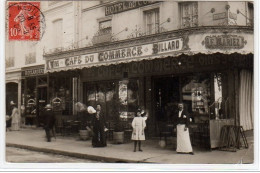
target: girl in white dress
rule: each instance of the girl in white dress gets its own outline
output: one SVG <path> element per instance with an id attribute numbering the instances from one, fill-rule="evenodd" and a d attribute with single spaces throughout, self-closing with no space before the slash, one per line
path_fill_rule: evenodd
<path id="1" fill-rule="evenodd" d="M 146 126 L 146 122 L 144 121 L 148 118 L 147 117 L 143 117 L 142 118 L 141 113 L 142 115 L 141 110 L 138 110 L 135 118 L 133 119 L 132 124 L 133 130 L 132 134 L 132 138 L 130 139 L 134 140 L 134 152 L 136 152 L 136 148 L 137 144 L 138 141 L 139 151 L 143 152 L 142 151 L 141 146 L 141 141 L 144 140 L 145 140 L 145 135 L 144 130 Z"/>

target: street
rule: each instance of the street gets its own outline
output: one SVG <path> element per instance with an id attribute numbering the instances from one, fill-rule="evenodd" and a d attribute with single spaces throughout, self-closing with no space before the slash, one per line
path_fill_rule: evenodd
<path id="1" fill-rule="evenodd" d="M 59 155 L 50 154 L 39 152 L 31 151 L 24 149 L 15 148 L 11 147 L 6 147 L 6 160 L 7 162 L 20 163 L 84 163 L 97 163 L 97 161 L 95 161 L 84 159 L 78 159 L 76 158 Z"/>

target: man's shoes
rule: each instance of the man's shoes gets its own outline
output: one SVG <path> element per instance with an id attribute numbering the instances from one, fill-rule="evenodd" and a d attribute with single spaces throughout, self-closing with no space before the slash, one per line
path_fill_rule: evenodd
<path id="1" fill-rule="evenodd" d="M 144 150 L 140 149 L 138 150 L 141 152 Z"/>
<path id="2" fill-rule="evenodd" d="M 135 148 L 133 152 L 136 152 L 136 150 Z"/>
<path id="3" fill-rule="evenodd" d="M 189 152 L 190 155 L 194 155 L 194 153 L 193 152 Z"/>

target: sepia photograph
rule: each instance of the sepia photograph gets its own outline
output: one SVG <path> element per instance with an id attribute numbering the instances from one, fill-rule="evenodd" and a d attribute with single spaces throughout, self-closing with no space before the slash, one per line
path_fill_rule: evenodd
<path id="1" fill-rule="evenodd" d="M 176 165 L 183 164 L 184 170 L 190 165 L 252 165 L 256 164 L 255 135 L 254 108 L 254 35 L 254 1 L 187 1 L 183 0 L 161 1 L 88 0 L 62 1 L 12 1 L 6 0 L 5 5 L 5 98 L 1 98 L 5 104 L 5 163 L 9 165 L 17 163 L 99 163 L 106 166 L 112 164 L 131 165 L 135 164 L 147 166 L 157 164 Z"/>

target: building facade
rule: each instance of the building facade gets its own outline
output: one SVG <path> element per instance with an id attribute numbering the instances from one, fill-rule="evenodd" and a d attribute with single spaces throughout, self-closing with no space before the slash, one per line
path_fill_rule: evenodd
<path id="1" fill-rule="evenodd" d="M 42 48 L 41 62 L 44 62 L 44 74 L 46 78 L 44 87 L 38 87 L 36 105 L 40 105 L 40 99 L 44 103 L 51 103 L 57 106 L 60 116 L 68 116 L 76 114 L 74 104 L 79 101 L 87 105 L 95 106 L 100 103 L 108 121 L 113 121 L 115 117 L 120 116 L 122 120 L 131 122 L 138 107 L 144 107 L 149 114 L 147 131 L 150 136 L 157 136 L 165 125 L 174 123 L 176 106 L 177 102 L 183 102 L 191 114 L 194 123 L 206 122 L 212 125 L 230 123 L 241 125 L 247 130 L 253 129 L 253 44 L 254 40 L 253 23 L 253 2 L 223 2 L 143 1 L 96 1 L 56 2 L 42 2 L 46 23 L 46 29 L 45 34 L 39 44 Z M 45 96 L 39 96 L 39 93 L 46 93 Z"/>

